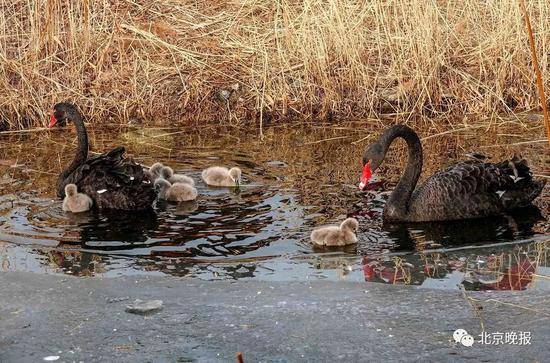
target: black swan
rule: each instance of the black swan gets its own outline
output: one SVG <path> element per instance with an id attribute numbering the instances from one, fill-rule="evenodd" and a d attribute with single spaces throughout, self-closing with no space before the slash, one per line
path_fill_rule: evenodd
<path id="1" fill-rule="evenodd" d="M 365 188 L 372 174 L 382 163 L 393 140 L 400 137 L 406 141 L 408 148 L 408 162 L 402 177 L 389 197 L 383 212 L 383 220 L 391 222 L 413 222 L 455 220 L 484 217 L 497 215 L 509 210 L 527 206 L 540 194 L 546 182 L 534 180 L 526 161 L 515 156 L 511 159 L 496 163 L 483 162 L 479 160 L 458 163 L 429 177 L 424 184 L 415 189 L 421 173 L 423 160 L 421 143 L 416 133 L 406 125 L 395 125 L 387 130 L 372 144 L 366 150 L 363 157 L 363 171 L 360 187 Z"/>
<path id="2" fill-rule="evenodd" d="M 106 153 L 88 158 L 88 138 L 82 115 L 72 103 L 58 103 L 54 107 L 48 127 L 53 127 L 57 122 L 71 121 L 75 124 L 78 140 L 78 148 L 73 161 L 59 176 L 57 182 L 57 193 L 60 198 L 65 198 L 65 185 L 70 184 L 75 184 L 81 192 L 89 196 L 93 201 L 95 207 L 101 209 L 110 209 L 136 211 L 150 208 L 156 197 L 153 185 L 141 166 L 131 160 L 123 158 L 125 147 L 118 147 Z"/>

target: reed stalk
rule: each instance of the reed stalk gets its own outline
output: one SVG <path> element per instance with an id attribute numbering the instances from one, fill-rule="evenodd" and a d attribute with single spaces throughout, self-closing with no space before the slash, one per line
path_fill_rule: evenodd
<path id="1" fill-rule="evenodd" d="M 548 113 L 547 104 L 544 88 L 542 76 L 539 65 L 534 37 L 529 16 L 524 0 L 519 0 L 520 6 L 522 10 L 524 17 L 527 30 L 529 38 L 530 50 L 532 58 L 533 66 L 536 76 L 536 81 L 539 94 L 540 102 L 542 107 L 545 126 L 546 129 L 547 139 L 550 146 L 550 121 Z"/>

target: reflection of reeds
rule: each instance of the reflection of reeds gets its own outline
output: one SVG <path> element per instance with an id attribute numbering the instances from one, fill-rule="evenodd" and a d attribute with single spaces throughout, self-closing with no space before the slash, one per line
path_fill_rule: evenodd
<path id="1" fill-rule="evenodd" d="M 424 272 L 426 276 L 432 278 L 437 277 L 441 274 L 443 275 L 447 273 L 447 269 L 448 261 L 442 253 L 434 253 L 426 254 L 422 253 L 420 256 L 420 260 L 422 261 L 424 268 Z"/>
<path id="2" fill-rule="evenodd" d="M 531 287 L 535 282 L 536 278 L 543 279 L 550 279 L 550 277 L 535 273 L 539 266 L 548 266 L 550 262 L 548 258 L 549 241 L 526 244 L 509 251 L 465 257 L 456 255 L 452 252 L 446 253 L 420 253 L 419 258 L 421 262 L 418 268 L 409 264 L 402 258 L 396 256 L 384 263 L 375 262 L 377 275 L 389 283 L 401 283 L 410 284 L 413 276 L 423 268 L 425 277 L 438 279 L 443 278 L 452 270 L 462 271 L 468 282 L 474 284 L 473 288 L 497 290 L 521 290 Z"/>
<path id="3" fill-rule="evenodd" d="M 478 114 L 535 107 L 536 102 L 530 80 L 529 55 L 524 52 L 524 35 L 520 10 L 515 1 L 455 1 L 451 3 L 421 0 L 360 2 L 305 0 L 265 0 L 212 3 L 162 0 L 153 2 L 143 0 L 115 2 L 12 0 L 0 4 L 0 87 L 0 117 L 14 126 L 43 125 L 47 111 L 55 101 L 69 99 L 77 102 L 94 123 L 138 119 L 178 120 L 182 119 L 228 121 L 256 119 L 267 124 L 272 118 L 305 119 L 376 115 L 383 111 L 408 116 L 470 112 Z M 529 10 L 539 34 L 537 49 L 541 54 L 548 48 L 549 2 L 529 2 Z M 541 57 L 542 71 L 549 68 L 548 57 Z"/>
<path id="4" fill-rule="evenodd" d="M 393 257 L 394 267 L 394 275 L 392 281 L 394 284 L 399 282 L 406 284 L 410 284 L 412 279 L 411 276 L 411 271 L 410 264 L 406 263 L 402 258 L 398 257 Z"/>
<path id="5" fill-rule="evenodd" d="M 491 276 L 495 281 L 482 283 L 491 289 L 504 290 L 513 290 L 529 288 L 535 281 L 535 272 L 538 266 L 548 266 L 548 252 L 549 246 L 548 242 L 538 242 L 519 247 L 509 252 L 503 252 L 499 254 L 486 256 L 478 256 L 475 261 L 471 260 L 466 262 L 464 272 L 470 272 L 487 276 Z M 479 258 L 485 260 L 482 267 L 478 262 Z"/>

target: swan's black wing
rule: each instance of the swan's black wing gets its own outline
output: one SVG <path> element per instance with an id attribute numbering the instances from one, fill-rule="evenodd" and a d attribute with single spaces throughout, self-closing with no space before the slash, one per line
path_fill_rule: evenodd
<path id="1" fill-rule="evenodd" d="M 136 210 L 142 210 L 150 208 L 156 196 L 152 184 L 141 166 L 133 161 L 122 157 L 125 151 L 124 147 L 118 147 L 110 151 L 90 158 L 62 180 L 58 185 L 58 195 L 64 198 L 64 185 L 71 183 L 76 184 L 79 191 L 84 193 L 91 197 L 96 207 L 103 209 Z"/>
<path id="2" fill-rule="evenodd" d="M 534 180 L 525 160 L 515 157 L 495 164 L 482 162 L 465 162 L 457 164 L 428 178 L 425 183 L 414 192 L 409 205 L 409 215 L 411 220 L 418 221 L 462 219 L 481 217 L 500 214 L 504 211 L 529 205 L 531 201 L 539 195 L 545 182 Z"/>
<path id="3" fill-rule="evenodd" d="M 105 169 L 113 168 L 118 164 L 123 161 L 123 155 L 125 151 L 124 147 L 120 146 L 108 152 L 91 157 L 69 174 L 67 175 L 64 170 L 60 175 L 57 184 L 57 193 L 60 198 L 64 198 L 65 194 L 64 187 L 68 184 L 74 184 L 78 186 L 80 192 L 80 187 L 82 182 L 98 165 L 102 168 L 107 168 Z"/>

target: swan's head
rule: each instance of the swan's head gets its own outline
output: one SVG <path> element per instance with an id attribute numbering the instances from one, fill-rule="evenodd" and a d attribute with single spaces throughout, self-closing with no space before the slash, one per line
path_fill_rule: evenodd
<path id="1" fill-rule="evenodd" d="M 149 169 L 149 171 L 156 177 L 160 176 L 161 174 L 161 170 L 162 170 L 164 166 L 159 162 L 155 162 Z"/>
<path id="2" fill-rule="evenodd" d="M 165 179 L 167 180 L 171 178 L 174 174 L 173 168 L 165 166 L 167 167 L 162 167 L 160 171 L 160 176 Z"/>
<path id="3" fill-rule="evenodd" d="M 384 159 L 385 153 L 382 146 L 377 141 L 368 147 L 364 152 L 362 161 L 363 167 L 362 173 L 359 186 L 361 190 L 365 189 L 368 185 L 374 172 L 378 169 Z"/>
<path id="4" fill-rule="evenodd" d="M 167 181 L 167 180 L 160 178 L 158 178 L 154 183 L 154 189 L 158 195 L 162 197 L 168 188 L 172 187 L 171 186 L 170 182 Z"/>
<path id="5" fill-rule="evenodd" d="M 234 167 L 229 170 L 229 175 L 231 179 L 235 182 L 236 186 L 239 186 L 241 183 L 241 176 L 242 174 L 241 169 L 237 167 Z"/>
<path id="6" fill-rule="evenodd" d="M 75 196 L 77 193 L 77 186 L 74 184 L 67 184 L 65 187 L 65 194 L 70 197 Z"/>
<path id="7" fill-rule="evenodd" d="M 368 147 L 365 151 L 363 155 L 363 166 L 369 164 L 372 172 L 375 172 L 384 160 L 385 154 L 384 150 L 381 144 L 375 142 Z"/>
<path id="8" fill-rule="evenodd" d="M 350 230 L 354 232 L 358 230 L 359 224 L 356 218 L 348 218 L 341 223 L 341 229 L 346 229 Z"/>
<path id="9" fill-rule="evenodd" d="M 56 104 L 53 109 L 51 114 L 50 119 L 48 126 L 50 128 L 57 124 L 61 125 L 65 125 L 67 121 L 70 121 L 75 119 L 79 113 L 75 105 L 71 103 L 67 102 L 62 102 Z"/>

